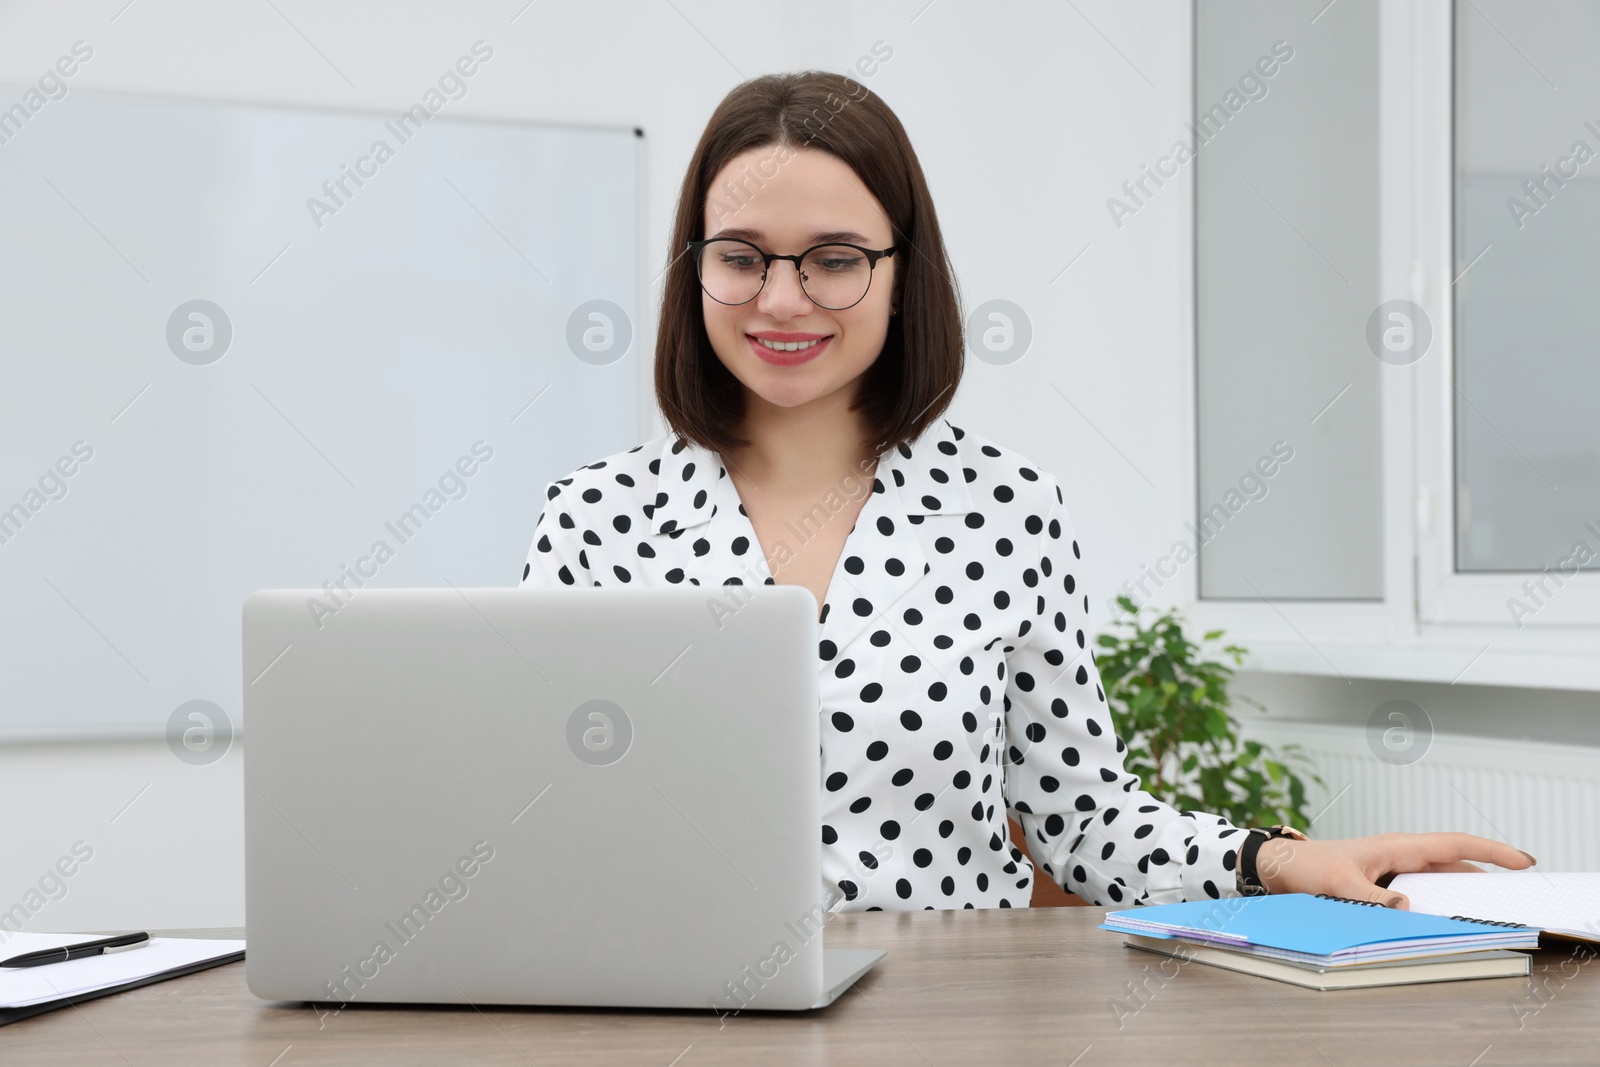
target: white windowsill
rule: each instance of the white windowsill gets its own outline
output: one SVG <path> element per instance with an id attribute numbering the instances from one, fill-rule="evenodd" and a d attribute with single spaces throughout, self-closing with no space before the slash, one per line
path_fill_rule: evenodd
<path id="1" fill-rule="evenodd" d="M 1314 645 L 1303 637 L 1227 630 L 1222 640 L 1248 649 L 1240 669 L 1351 678 L 1388 679 L 1464 685 L 1492 685 L 1600 691 L 1600 636 L 1558 644 L 1547 635 L 1538 635 L 1534 643 L 1526 635 L 1483 626 L 1470 636 L 1460 627 L 1450 627 L 1451 634 L 1430 634 L 1408 641 L 1371 642 L 1312 638 Z"/>

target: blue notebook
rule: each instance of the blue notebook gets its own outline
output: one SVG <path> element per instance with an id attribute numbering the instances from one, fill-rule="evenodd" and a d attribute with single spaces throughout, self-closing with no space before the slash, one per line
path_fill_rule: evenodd
<path id="1" fill-rule="evenodd" d="M 1319 894 L 1292 893 L 1157 905 L 1108 912 L 1100 928 L 1122 933 L 1172 939 L 1323 966 L 1439 956 L 1495 949 L 1538 948 L 1538 928 L 1459 917 L 1448 918 Z"/>

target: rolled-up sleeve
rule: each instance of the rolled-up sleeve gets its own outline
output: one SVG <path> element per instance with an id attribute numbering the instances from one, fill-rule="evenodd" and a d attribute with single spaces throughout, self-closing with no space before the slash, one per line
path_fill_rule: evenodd
<path id="1" fill-rule="evenodd" d="M 582 531 L 558 480 L 548 483 L 545 488 L 546 503 L 534 529 L 534 537 L 523 572 L 521 583 L 522 587 L 549 588 L 564 586 L 591 586 L 595 583 L 587 563 Z"/>
<path id="2" fill-rule="evenodd" d="M 1067 890 L 1098 906 L 1164 903 L 1238 895 L 1234 872 L 1244 832 L 1217 815 L 1177 810 L 1152 796 L 1124 765 L 1125 743 L 1117 737 L 1089 643 L 1088 597 L 1081 585 L 1082 560 L 1058 482 L 1050 478 L 1053 500 L 1040 528 L 1035 579 L 1037 614 L 1018 647 L 1007 656 L 1005 789 L 1007 804 L 1025 830 L 1029 853 L 1046 874 Z"/>

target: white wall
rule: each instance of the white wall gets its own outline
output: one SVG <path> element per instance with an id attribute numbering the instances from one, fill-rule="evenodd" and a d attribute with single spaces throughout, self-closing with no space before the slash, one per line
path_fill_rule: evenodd
<path id="1" fill-rule="evenodd" d="M 666 261 L 670 216 L 684 167 L 707 117 L 729 87 L 761 72 L 808 67 L 847 71 L 881 39 L 894 53 L 866 82 L 901 115 L 929 175 L 968 309 L 996 297 L 1023 306 L 1035 331 L 1029 354 L 1007 367 L 973 360 L 950 417 L 956 424 L 1009 445 L 1061 477 L 1077 527 L 1093 609 L 1181 535 L 1194 510 L 1189 199 L 1185 182 L 1172 182 L 1118 229 L 1105 202 L 1182 132 L 1190 91 L 1189 5 L 1181 0 L 1127 6 L 1106 0 L 1000 6 L 914 0 L 865 8 L 838 1 L 795 6 L 724 2 L 533 4 L 349 2 L 332 8 L 302 0 L 234 6 L 182 0 L 66 10 L 39 0 L 16 0 L 0 9 L 0 83 L 29 82 L 81 37 L 96 48 L 72 87 L 221 99 L 377 108 L 406 105 L 478 37 L 491 42 L 497 55 L 457 112 L 531 120 L 629 123 L 646 130 L 648 183 L 644 243 L 648 278 Z M 0 862 L 0 909 L 21 898 L 77 839 L 96 853 L 26 928 L 38 930 L 243 923 L 240 751 L 245 736 L 223 760 L 206 768 L 183 765 L 158 741 L 0 746 L 0 806 L 11 828 Z M 1164 587 L 1158 604 L 1192 596 L 1193 574 Z M 653 351 L 654 325 L 637 323 L 640 351 Z"/>

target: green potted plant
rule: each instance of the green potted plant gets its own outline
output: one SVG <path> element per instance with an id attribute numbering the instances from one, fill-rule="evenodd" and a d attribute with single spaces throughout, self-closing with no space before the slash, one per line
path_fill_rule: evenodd
<path id="1" fill-rule="evenodd" d="M 1099 635 L 1096 661 L 1117 734 L 1127 744 L 1126 766 L 1140 777 L 1147 792 L 1180 810 L 1198 810 L 1222 815 L 1235 825 L 1247 827 L 1283 824 L 1305 831 L 1311 826 L 1306 810 L 1306 781 L 1324 784 L 1299 744 L 1284 744 L 1279 752 L 1255 740 L 1241 740 L 1229 709 L 1233 702 L 1227 687 L 1235 670 L 1186 637 L 1176 610 L 1171 608 L 1146 622 L 1131 597 L 1116 597 L 1123 611 L 1118 630 Z M 1247 650 L 1231 643 L 1220 649 L 1237 667 Z M 1216 642 L 1224 631 L 1205 633 L 1201 642 Z M 1247 697 L 1238 698 L 1264 712 L 1266 707 Z"/>

